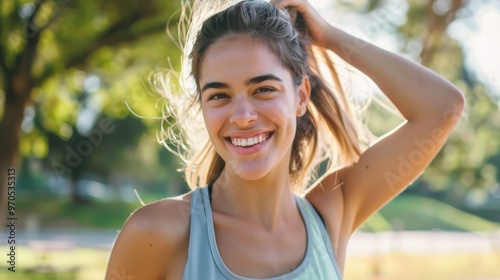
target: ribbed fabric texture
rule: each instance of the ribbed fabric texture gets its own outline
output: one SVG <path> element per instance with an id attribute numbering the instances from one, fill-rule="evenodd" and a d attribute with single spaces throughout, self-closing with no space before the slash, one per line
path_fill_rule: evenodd
<path id="1" fill-rule="evenodd" d="M 206 187 L 196 189 L 192 194 L 191 203 L 190 230 L 190 236 L 188 254 L 188 258 L 184 272 L 183 280 L 218 280 L 222 279 L 239 280 L 254 280 L 254 278 L 243 277 L 236 274 L 229 270 L 224 263 L 219 253 L 216 242 L 212 215 L 208 191 Z M 305 223 L 307 238 L 306 254 L 300 265 L 292 271 L 280 276 L 264 279 L 271 280 L 283 280 L 288 279 L 311 280 L 341 280 L 338 268 L 330 243 L 326 229 L 319 216 L 310 203 L 304 198 L 294 196 L 301 215 Z"/>

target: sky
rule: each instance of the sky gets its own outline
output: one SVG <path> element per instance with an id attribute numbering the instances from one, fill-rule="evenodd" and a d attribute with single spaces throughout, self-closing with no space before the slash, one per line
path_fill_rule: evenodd
<path id="1" fill-rule="evenodd" d="M 461 43 L 466 52 L 466 62 L 472 70 L 474 68 L 478 79 L 485 84 L 496 101 L 500 101 L 500 28 L 500 5 L 491 4 L 495 1 L 474 7 L 474 17 L 469 19 L 457 20 L 448 30 L 450 35 Z"/>

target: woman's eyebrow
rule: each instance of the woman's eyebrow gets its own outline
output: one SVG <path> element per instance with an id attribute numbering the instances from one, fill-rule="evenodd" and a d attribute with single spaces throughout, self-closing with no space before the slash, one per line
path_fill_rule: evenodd
<path id="1" fill-rule="evenodd" d="M 251 84 L 257 84 L 267 80 L 274 80 L 279 82 L 283 82 L 283 80 L 275 75 L 271 74 L 266 74 L 264 75 L 257 76 L 249 79 L 244 82 L 245 86 L 247 86 Z M 205 84 L 204 84 L 201 90 L 202 93 L 206 90 L 211 88 L 216 89 L 225 89 L 229 88 L 229 85 L 225 83 L 221 82 L 209 82 Z"/>
<path id="2" fill-rule="evenodd" d="M 246 81 L 245 80 L 245 85 L 247 86 L 251 84 L 257 84 L 267 80 L 273 80 L 281 82 L 284 82 L 280 78 L 272 74 L 264 74 L 266 75 L 262 75 L 255 77 L 251 78 Z"/>
<path id="3" fill-rule="evenodd" d="M 203 92 L 208 89 L 210 88 L 219 89 L 225 88 L 229 88 L 229 87 L 226 83 L 218 82 L 208 82 L 202 87 L 201 92 Z"/>

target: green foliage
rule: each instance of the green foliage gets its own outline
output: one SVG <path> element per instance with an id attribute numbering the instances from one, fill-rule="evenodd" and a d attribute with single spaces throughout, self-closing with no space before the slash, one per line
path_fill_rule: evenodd
<path id="1" fill-rule="evenodd" d="M 20 65 L 19 57 L 24 53 L 31 53 L 35 61 L 28 73 L 33 81 L 33 87 L 30 92 L 32 101 L 27 107 L 32 116 L 24 120 L 20 151 L 22 156 L 43 159 L 44 168 L 49 174 L 71 178 L 75 182 L 85 174 L 96 174 L 112 184 L 121 182 L 115 178 L 126 172 L 142 182 L 146 180 L 157 181 L 155 176 L 167 181 L 179 166 L 174 160 L 163 161 L 163 166 L 157 165 L 164 148 L 154 143 L 160 123 L 161 109 L 158 94 L 151 92 L 147 79 L 150 73 L 156 69 L 179 65 L 180 51 L 174 42 L 168 38 L 165 31 L 169 20 L 171 32 L 176 36 L 176 25 L 180 1 L 148 1 L 144 2 L 130 1 L 48 1 L 32 2 L 7 0 L 0 3 L 0 54 L 5 67 L 0 67 L 4 77 L 15 74 Z M 112 133 L 102 133 L 102 139 L 93 143 L 91 153 L 83 157 L 80 163 L 58 173 L 53 164 L 67 165 L 68 149 L 76 150 L 82 142 L 89 140 L 94 130 L 99 130 L 99 121 L 103 119 L 109 119 L 116 128 Z M 12 95 L 16 93 L 0 91 L 0 112 L 3 112 L 5 94 Z M 36 36 L 40 38 L 36 46 L 29 48 Z M 133 114 L 147 117 L 141 119 Z"/>

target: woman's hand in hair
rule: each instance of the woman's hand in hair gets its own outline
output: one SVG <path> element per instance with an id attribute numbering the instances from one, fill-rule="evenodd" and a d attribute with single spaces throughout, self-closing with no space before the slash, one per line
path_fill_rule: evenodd
<path id="1" fill-rule="evenodd" d="M 332 26 L 317 12 L 307 0 L 271 0 L 272 4 L 281 9 L 290 8 L 296 9 L 296 11 L 302 15 L 305 21 L 308 28 L 309 34 L 315 45 L 322 47 L 327 47 L 329 44 L 329 37 L 331 33 Z"/>

